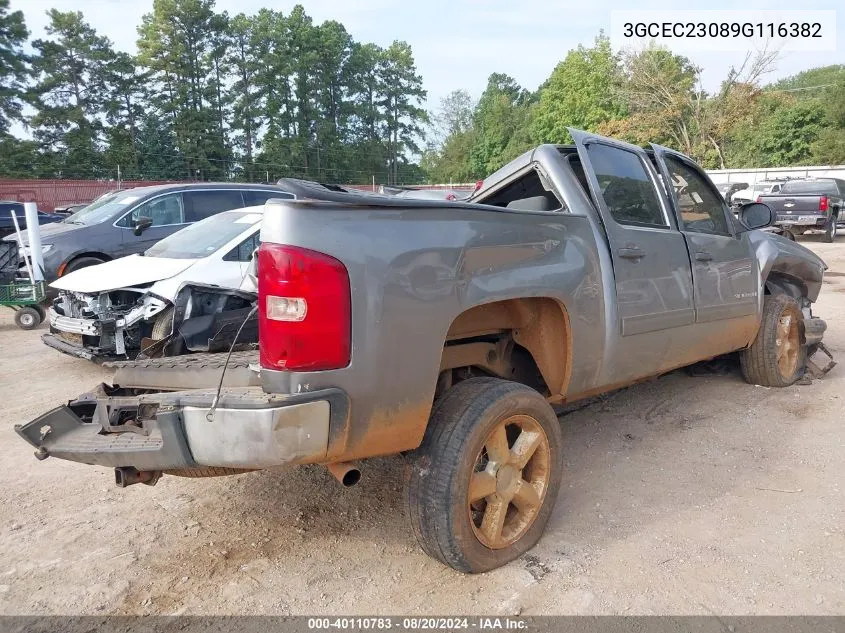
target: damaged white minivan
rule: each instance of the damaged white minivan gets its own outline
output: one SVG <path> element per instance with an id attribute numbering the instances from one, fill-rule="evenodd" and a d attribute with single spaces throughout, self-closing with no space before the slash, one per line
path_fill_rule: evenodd
<path id="1" fill-rule="evenodd" d="M 215 352 L 229 349 L 238 329 L 247 317 L 256 298 L 255 279 L 249 274 L 252 257 L 259 245 L 259 234 L 264 206 L 222 212 L 191 225 L 160 241 L 142 254 L 133 255 L 69 273 L 50 285 L 59 292 L 48 312 L 50 332 L 42 337 L 44 343 L 66 354 L 95 361 L 134 359 L 138 357 L 172 356 L 192 352 Z M 253 317 L 237 338 L 242 350 L 257 341 L 257 320 Z"/>

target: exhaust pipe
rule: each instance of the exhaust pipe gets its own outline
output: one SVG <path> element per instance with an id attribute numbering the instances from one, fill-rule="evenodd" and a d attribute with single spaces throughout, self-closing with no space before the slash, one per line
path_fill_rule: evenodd
<path id="1" fill-rule="evenodd" d="M 117 467 L 115 470 L 115 482 L 117 487 L 124 488 L 134 484 L 142 483 L 151 486 L 155 485 L 161 476 L 161 471 L 139 471 L 133 467 Z"/>
<path id="2" fill-rule="evenodd" d="M 360 481 L 361 473 L 357 466 L 351 462 L 335 462 L 326 464 L 327 470 L 345 487 L 351 487 L 355 485 Z"/>

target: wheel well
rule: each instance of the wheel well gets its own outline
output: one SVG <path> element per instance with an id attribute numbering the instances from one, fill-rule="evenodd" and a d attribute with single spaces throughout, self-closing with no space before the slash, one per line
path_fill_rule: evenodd
<path id="1" fill-rule="evenodd" d="M 68 264 L 81 258 L 86 257 L 91 257 L 99 259 L 103 261 L 109 261 L 113 258 L 103 253 L 99 252 L 84 252 L 74 255 L 69 261 L 68 259 Z"/>
<path id="2" fill-rule="evenodd" d="M 476 375 L 494 375 L 531 386 L 552 399 L 558 398 L 565 393 L 571 370 L 571 333 L 568 314 L 564 306 L 555 299 L 539 297 L 504 300 L 473 307 L 457 316 L 447 331 L 441 362 L 437 393 L 441 393 L 455 382 Z"/>
<path id="3" fill-rule="evenodd" d="M 764 283 L 764 294 L 769 295 L 781 293 L 786 294 L 800 301 L 802 297 L 806 296 L 807 290 L 803 282 L 796 278 L 779 272 L 771 272 Z"/>
<path id="4" fill-rule="evenodd" d="M 81 258 L 88 257 L 96 258 L 104 262 L 112 260 L 113 259 L 109 256 L 99 252 L 82 252 L 84 253 L 79 253 L 73 256 L 59 267 L 59 276 L 63 275 L 69 266 Z"/>

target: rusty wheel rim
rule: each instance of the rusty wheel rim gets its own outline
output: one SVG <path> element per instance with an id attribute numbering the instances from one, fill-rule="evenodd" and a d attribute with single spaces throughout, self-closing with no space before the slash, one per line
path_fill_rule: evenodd
<path id="1" fill-rule="evenodd" d="M 780 316 L 778 320 L 776 339 L 776 357 L 779 370 L 782 376 L 789 377 L 793 375 L 797 369 L 799 353 L 800 343 L 798 324 L 798 320 L 792 310 L 786 310 Z"/>
<path id="2" fill-rule="evenodd" d="M 524 535 L 535 521 L 543 504 L 551 475 L 550 445 L 545 432 L 537 420 L 527 415 L 514 415 L 497 424 L 487 437 L 475 461 L 468 488 L 467 501 L 470 523 L 477 539 L 489 549 L 501 549 L 512 545 Z"/>

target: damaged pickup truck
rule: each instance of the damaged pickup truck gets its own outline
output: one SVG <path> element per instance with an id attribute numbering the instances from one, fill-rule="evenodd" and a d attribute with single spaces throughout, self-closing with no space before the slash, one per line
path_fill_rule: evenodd
<path id="1" fill-rule="evenodd" d="M 48 313 L 51 332 L 42 336 L 43 343 L 64 353 L 98 362 L 133 359 L 139 356 L 171 356 L 189 352 L 214 352 L 229 349 L 234 334 L 256 299 L 254 279 L 246 274 L 256 248 L 264 207 L 258 206 L 223 212 L 195 223 L 160 241 L 141 255 L 133 255 L 71 272 L 50 285 L 59 292 Z M 239 337 L 241 344 L 257 343 L 257 319 Z"/>
<path id="2" fill-rule="evenodd" d="M 804 374 L 807 355 L 820 347 L 826 323 L 812 313 L 826 266 L 819 257 L 797 243 L 757 230 L 773 223 L 770 208 L 757 203 L 742 207 L 737 222 L 706 174 L 687 157 L 663 147 L 641 148 L 573 129 L 574 146 L 543 145 L 521 156 L 486 180 L 469 203 L 400 199 L 342 193 L 315 185 L 292 201 L 267 204 L 257 261 L 259 351 L 231 358 L 241 383 L 222 382 L 222 359 L 198 386 L 199 374 L 169 359 L 130 363 L 115 375 L 115 387 L 102 387 L 15 429 L 41 459 L 51 457 L 115 468 L 117 485 L 153 484 L 163 475 L 224 475 L 288 464 L 324 464 L 345 485 L 358 482 L 360 459 L 403 453 L 407 462 L 407 496 L 411 527 L 425 552 L 464 573 L 487 571 L 520 556 L 538 541 L 553 510 L 563 474 L 561 425 L 552 407 L 605 392 L 706 359 L 737 351 L 747 382 L 785 388 Z"/>

